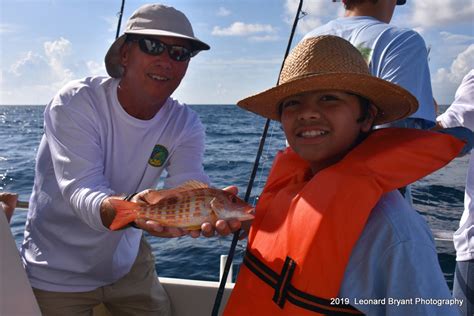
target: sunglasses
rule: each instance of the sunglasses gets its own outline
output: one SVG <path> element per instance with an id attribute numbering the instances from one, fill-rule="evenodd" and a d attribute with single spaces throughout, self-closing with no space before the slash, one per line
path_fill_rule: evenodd
<path id="1" fill-rule="evenodd" d="M 396 4 L 398 5 L 402 5 L 406 4 L 406 0 L 397 0 Z M 332 0 L 332 2 L 338 2 L 338 0 Z M 343 3 L 345 3 L 345 0 L 342 0 Z"/>
<path id="2" fill-rule="evenodd" d="M 192 51 L 185 47 L 177 45 L 168 45 L 157 39 L 148 38 L 144 37 L 132 37 L 127 39 L 127 41 L 138 42 L 141 51 L 149 55 L 157 56 L 162 54 L 166 49 L 170 58 L 175 61 L 182 62 L 188 61 L 192 57 L 196 55 L 198 51 Z"/>

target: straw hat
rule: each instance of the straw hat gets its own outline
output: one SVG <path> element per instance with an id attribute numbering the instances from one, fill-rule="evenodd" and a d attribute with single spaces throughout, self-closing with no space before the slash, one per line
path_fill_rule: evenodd
<path id="1" fill-rule="evenodd" d="M 307 39 L 295 47 L 285 61 L 277 86 L 253 96 L 240 100 L 237 105 L 247 110 L 268 118 L 280 121 L 279 106 L 286 97 L 306 92 L 322 90 L 342 90 L 362 96 L 370 100 L 378 109 L 378 113 L 373 124 L 378 125 L 405 118 L 417 110 L 418 104 L 416 98 L 407 91 L 399 86 L 371 75 L 364 59 L 357 49 L 346 40 L 335 36 L 326 35 Z"/>
<path id="2" fill-rule="evenodd" d="M 122 76 L 123 72 L 123 68 L 121 64 L 120 50 L 125 41 L 127 34 L 134 34 L 154 36 L 176 37 L 190 40 L 194 50 L 198 51 L 211 49 L 209 45 L 201 41 L 195 37 L 190 23 L 186 16 L 181 12 L 172 7 L 159 4 L 146 4 L 137 9 L 128 20 L 124 34 L 117 38 L 108 51 L 105 58 L 105 63 L 108 74 L 112 77 L 118 78 Z"/>

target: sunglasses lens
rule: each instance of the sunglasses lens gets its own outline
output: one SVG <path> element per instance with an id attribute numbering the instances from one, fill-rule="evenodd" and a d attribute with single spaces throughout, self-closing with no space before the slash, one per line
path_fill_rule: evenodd
<path id="1" fill-rule="evenodd" d="M 174 45 L 167 45 L 159 40 L 158 39 L 140 38 L 138 40 L 139 46 L 142 51 L 147 54 L 156 56 L 162 54 L 167 48 L 170 58 L 176 61 L 186 61 L 190 59 L 194 54 L 188 48 L 180 46 Z"/>
<path id="2" fill-rule="evenodd" d="M 168 51 L 170 58 L 171 58 L 176 61 L 186 61 L 190 58 L 191 54 L 190 50 L 184 47 L 178 46 L 170 46 L 168 50 Z"/>
<path id="3" fill-rule="evenodd" d="M 159 41 L 157 40 L 148 39 L 144 38 L 142 38 L 138 41 L 141 49 L 144 52 L 151 55 L 158 55 L 162 54 L 165 49 L 165 45 Z"/>

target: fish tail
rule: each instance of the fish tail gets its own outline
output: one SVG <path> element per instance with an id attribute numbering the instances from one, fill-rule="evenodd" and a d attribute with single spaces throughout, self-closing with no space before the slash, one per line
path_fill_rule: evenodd
<path id="1" fill-rule="evenodd" d="M 114 208 L 116 213 L 112 223 L 109 228 L 112 230 L 117 230 L 123 227 L 137 219 L 137 212 L 141 207 L 139 204 L 132 202 L 116 199 L 110 199 L 110 202 Z"/>

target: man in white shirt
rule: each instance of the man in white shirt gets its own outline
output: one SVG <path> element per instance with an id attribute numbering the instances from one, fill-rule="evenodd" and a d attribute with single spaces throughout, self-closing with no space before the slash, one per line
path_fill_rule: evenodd
<path id="1" fill-rule="evenodd" d="M 453 237 L 456 251 L 456 269 L 453 287 L 453 295 L 457 298 L 461 299 L 465 302 L 461 307 L 463 311 L 463 315 L 474 315 L 474 160 L 471 152 L 465 189 L 464 210 L 460 222 L 459 228 L 455 233 Z M 466 127 L 474 131 L 474 68 L 463 79 L 455 95 L 455 100 L 445 112 L 437 117 L 437 128 L 446 128 L 460 126 Z"/>
<path id="2" fill-rule="evenodd" d="M 342 0 L 345 8 L 344 16 L 333 20 L 311 31 L 303 39 L 327 34 L 339 36 L 351 42 L 362 54 L 368 63 L 372 75 L 402 86 L 416 97 L 419 103 L 419 107 L 417 111 L 404 120 L 393 122 L 382 127 L 394 126 L 427 129 L 434 126 L 436 114 L 434 105 L 428 61 L 428 51 L 422 37 L 414 30 L 399 27 L 389 24 L 393 16 L 396 5 L 404 5 L 406 0 Z"/>
<path id="3" fill-rule="evenodd" d="M 109 200 L 120 199 L 153 203 L 155 191 L 147 189 L 156 187 L 163 170 L 167 171 L 164 187 L 174 187 L 189 180 L 210 181 L 203 170 L 204 130 L 196 112 L 170 97 L 185 75 L 191 57 L 211 47 L 195 37 L 190 23 L 183 13 L 171 7 L 158 4 L 148 4 L 141 7 L 130 17 L 124 34 L 112 44 L 105 58 L 106 69 L 110 77 L 90 77 L 71 82 L 61 89 L 45 109 L 45 131 L 38 150 L 34 184 L 21 252 L 28 276 L 43 315 L 74 315 L 90 312 L 94 306 L 103 303 L 113 314 L 170 315 L 169 300 L 157 278 L 151 249 L 142 236 L 142 229 L 155 236 L 168 237 L 180 236 L 188 232 L 179 229 L 163 227 L 152 221 L 137 221 L 134 227 L 112 232 L 108 228 L 116 214 Z M 216 224 L 216 231 L 226 234 L 241 227 L 239 222 L 221 222 Z M 207 222 L 203 232 L 206 236 L 215 229 Z"/>

